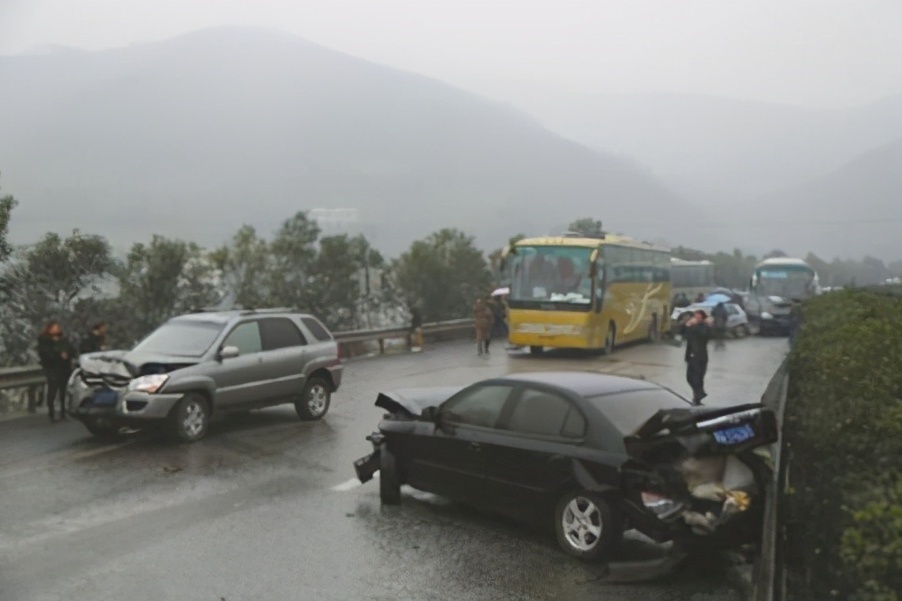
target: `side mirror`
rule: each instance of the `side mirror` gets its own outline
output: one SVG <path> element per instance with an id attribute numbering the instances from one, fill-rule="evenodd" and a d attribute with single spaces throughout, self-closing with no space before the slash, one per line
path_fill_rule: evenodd
<path id="1" fill-rule="evenodd" d="M 238 347 L 234 346 L 225 346 L 220 350 L 219 355 L 219 359 L 222 360 L 234 358 L 239 356 L 240 354 Z"/>

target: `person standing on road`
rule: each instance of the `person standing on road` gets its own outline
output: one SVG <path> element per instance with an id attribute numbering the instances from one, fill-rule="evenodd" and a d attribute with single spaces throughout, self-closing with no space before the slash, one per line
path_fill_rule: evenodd
<path id="1" fill-rule="evenodd" d="M 423 322 L 422 315 L 418 307 L 415 304 L 410 306 L 411 322 L 408 338 L 408 348 L 412 350 L 416 348 L 422 349 L 422 328 Z"/>
<path id="2" fill-rule="evenodd" d="M 490 345 L 493 339 L 496 338 L 506 341 L 508 337 L 508 332 L 504 312 L 504 307 L 501 299 L 496 297 L 489 300 L 489 306 L 493 316 L 493 322 L 489 336 L 486 341 L 485 349 L 488 354 Z"/>
<path id="3" fill-rule="evenodd" d="M 477 298 L 473 310 L 478 353 L 479 356 L 488 355 L 488 341 L 494 321 L 494 317 L 492 312 L 483 298 Z"/>
<path id="4" fill-rule="evenodd" d="M 707 317 L 704 311 L 699 310 L 684 324 L 682 334 L 686 341 L 685 360 L 687 364 L 686 378 L 693 392 L 693 403 L 699 406 L 707 394 L 704 388 L 704 380 L 706 373 L 708 361 L 707 345 L 711 335 L 711 324 L 712 320 Z"/>
<path id="5" fill-rule="evenodd" d="M 106 336 L 107 326 L 105 322 L 98 322 L 92 327 L 90 331 L 81 342 L 79 350 L 80 354 L 86 354 L 106 350 Z"/>
<path id="6" fill-rule="evenodd" d="M 38 337 L 38 351 L 39 359 L 47 380 L 47 398 L 49 417 L 51 422 L 55 421 L 55 404 L 58 396 L 60 405 L 60 419 L 65 419 L 65 405 L 66 389 L 72 369 L 72 361 L 75 356 L 75 349 L 63 332 L 58 322 L 52 321 L 47 324 Z"/>
<path id="7" fill-rule="evenodd" d="M 728 316 L 728 311 L 725 303 L 721 302 L 716 305 L 712 310 L 712 314 L 716 348 L 722 348 L 726 345 L 724 341 L 726 336 Z"/>

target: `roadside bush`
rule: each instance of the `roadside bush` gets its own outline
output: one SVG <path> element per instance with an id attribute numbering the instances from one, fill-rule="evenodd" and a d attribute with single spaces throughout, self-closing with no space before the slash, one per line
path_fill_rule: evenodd
<path id="1" fill-rule="evenodd" d="M 804 306 L 804 323 L 790 358 L 790 383 L 785 430 L 790 452 L 790 494 L 787 499 L 787 559 L 791 594 L 797 599 L 848 599 L 858 601 L 902 601 L 902 386 L 902 299 L 891 290 L 839 291 L 813 299 Z"/>

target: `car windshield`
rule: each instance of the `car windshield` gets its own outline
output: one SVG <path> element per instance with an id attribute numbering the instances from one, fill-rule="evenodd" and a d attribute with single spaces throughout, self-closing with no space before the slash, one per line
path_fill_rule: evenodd
<path id="1" fill-rule="evenodd" d="M 632 434 L 658 411 L 664 409 L 685 409 L 690 407 L 690 403 L 675 393 L 665 389 L 647 389 L 600 396 L 592 399 L 601 409 L 604 415 L 622 435 L 626 436 Z"/>
<path id="2" fill-rule="evenodd" d="M 160 354 L 190 357 L 200 357 L 213 343 L 224 327 L 224 324 L 198 320 L 194 321 L 185 320 L 166 323 L 150 334 L 135 347 L 133 351 L 155 354 Z"/>
<path id="3" fill-rule="evenodd" d="M 786 298 L 807 298 L 813 294 L 815 276 L 813 271 L 808 268 L 800 267 L 793 268 L 777 267 L 760 268 L 756 273 L 758 280 L 757 290 L 760 295 L 767 296 L 776 296 Z"/>
<path id="4" fill-rule="evenodd" d="M 589 264 L 591 249 L 582 247 L 560 246 L 523 246 L 516 249 L 511 261 L 511 284 L 510 301 L 524 301 L 547 302 L 588 305 L 592 302 L 592 285 Z"/>

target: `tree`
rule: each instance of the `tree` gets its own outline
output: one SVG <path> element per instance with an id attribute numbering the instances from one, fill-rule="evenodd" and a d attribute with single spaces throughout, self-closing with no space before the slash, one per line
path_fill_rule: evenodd
<path id="1" fill-rule="evenodd" d="M 150 244 L 137 243 L 133 245 L 125 261 L 114 270 L 119 286 L 119 304 L 126 307 L 130 316 L 128 320 L 119 324 L 124 339 L 133 342 L 142 337 L 169 318 L 193 309 L 216 304 L 220 299 L 215 283 L 213 265 L 204 255 L 202 249 L 195 244 L 155 235 Z"/>
<path id="2" fill-rule="evenodd" d="M 77 302 L 91 296 L 104 296 L 104 285 L 109 284 L 112 261 L 108 242 L 101 236 L 80 234 L 76 229 L 70 237 L 63 239 L 57 234 L 49 233 L 37 244 L 23 250 L 8 263 L 0 278 L 0 338 L 3 342 L 7 363 L 12 364 L 28 361 L 39 329 L 44 322 L 55 318 L 70 334 L 82 332 L 88 323 L 76 311 Z"/>
<path id="3" fill-rule="evenodd" d="M 358 303 L 362 295 L 361 277 L 363 256 L 360 255 L 359 243 L 355 244 L 346 234 L 321 238 L 319 245 L 319 249 L 310 266 L 310 274 L 303 292 L 306 299 L 305 309 L 322 318 L 331 329 L 340 330 L 354 329 L 358 325 L 357 318 Z"/>
<path id="4" fill-rule="evenodd" d="M 210 253 L 209 260 L 219 272 L 225 294 L 224 302 L 250 308 L 266 306 L 270 298 L 268 287 L 271 283 L 270 272 L 269 246 L 266 241 L 258 237 L 253 227 L 246 225 L 237 231 L 230 245 L 224 246 Z"/>
<path id="5" fill-rule="evenodd" d="M 491 282 L 491 274 L 482 252 L 476 248 L 472 237 L 456 229 L 442 229 L 421 240 L 414 242 L 409 249 L 396 260 L 393 271 L 398 291 L 407 305 L 421 304 L 424 320 L 438 321 L 469 316 L 475 297 L 487 295 Z"/>
<path id="6" fill-rule="evenodd" d="M 309 286 L 312 275 L 313 262 L 317 254 L 316 244 L 320 231 L 316 223 L 308 218 L 305 212 L 298 212 L 292 217 L 284 221 L 269 246 L 270 258 L 265 279 L 268 292 L 267 300 L 270 305 L 297 308 L 306 308 L 310 300 Z"/>
<path id="7" fill-rule="evenodd" d="M 788 257 L 788 254 L 784 251 L 780 249 L 775 249 L 764 255 L 763 259 L 776 258 L 783 258 Z"/>
<path id="8" fill-rule="evenodd" d="M 600 220 L 596 220 L 590 217 L 584 217 L 574 221 L 568 226 L 568 230 L 586 236 L 598 236 L 603 234 L 602 223 Z"/>
<path id="9" fill-rule="evenodd" d="M 7 238 L 12 211 L 18 203 L 12 195 L 0 196 L 0 262 L 5 261 L 10 255 L 12 251 L 12 246 L 8 243 Z"/>

